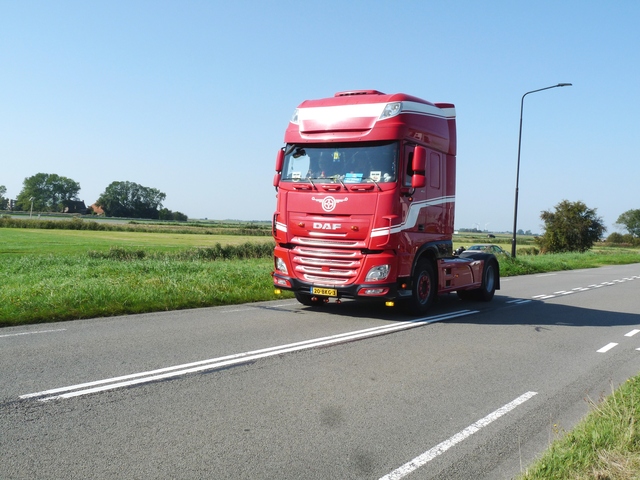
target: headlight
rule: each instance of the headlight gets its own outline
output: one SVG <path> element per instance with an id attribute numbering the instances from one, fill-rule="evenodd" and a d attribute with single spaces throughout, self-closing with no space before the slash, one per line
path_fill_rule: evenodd
<path id="1" fill-rule="evenodd" d="M 390 269 L 389 265 L 385 264 L 371 268 L 367 274 L 365 281 L 367 282 L 384 280 L 389 276 Z"/>
<path id="2" fill-rule="evenodd" d="M 275 262 L 276 270 L 280 271 L 285 274 L 289 274 L 288 273 L 287 267 L 284 261 L 279 257 L 275 257 Z"/>

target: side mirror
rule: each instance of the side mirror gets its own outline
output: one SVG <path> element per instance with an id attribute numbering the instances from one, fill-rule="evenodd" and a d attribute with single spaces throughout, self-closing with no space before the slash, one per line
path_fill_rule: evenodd
<path id="1" fill-rule="evenodd" d="M 284 150 L 280 149 L 277 154 L 276 160 L 275 167 L 276 172 L 282 172 L 284 161 Z"/>
<path id="2" fill-rule="evenodd" d="M 426 167 L 426 149 L 420 146 L 416 146 L 414 152 L 412 163 L 412 167 L 413 173 L 411 182 L 412 188 L 421 188 L 425 187 L 426 183 L 425 171 Z"/>
<path id="3" fill-rule="evenodd" d="M 280 172 L 276 172 L 273 179 L 273 186 L 277 188 L 279 185 L 281 178 L 281 174 Z"/>

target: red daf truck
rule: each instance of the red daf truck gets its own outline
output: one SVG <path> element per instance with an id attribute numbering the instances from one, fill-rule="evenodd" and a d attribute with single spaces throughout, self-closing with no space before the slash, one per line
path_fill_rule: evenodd
<path id="1" fill-rule="evenodd" d="M 336 93 L 333 97 L 302 102 L 294 112 L 285 134 L 285 146 L 278 152 L 274 182 L 277 192 L 277 206 L 272 225 L 275 242 L 273 282 L 277 293 L 283 290 L 293 291 L 298 301 L 305 305 L 320 305 L 332 299 L 381 300 L 388 305 L 403 304 L 411 314 L 424 315 L 437 295 L 456 291 L 462 299 L 491 300 L 500 285 L 498 260 L 491 254 L 476 253 L 454 257 L 452 239 L 454 226 L 456 158 L 456 125 L 454 104 L 433 103 L 405 94 L 386 94 L 373 90 L 356 90 Z"/>

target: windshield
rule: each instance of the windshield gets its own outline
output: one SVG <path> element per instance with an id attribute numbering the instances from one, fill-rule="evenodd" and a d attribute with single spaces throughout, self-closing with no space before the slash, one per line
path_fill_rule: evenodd
<path id="1" fill-rule="evenodd" d="M 395 182 L 396 178 L 398 151 L 398 142 L 341 144 L 328 145 L 292 144 L 287 144 L 282 177 L 283 181 L 295 181 L 315 180 L 347 183 L 382 182 Z"/>

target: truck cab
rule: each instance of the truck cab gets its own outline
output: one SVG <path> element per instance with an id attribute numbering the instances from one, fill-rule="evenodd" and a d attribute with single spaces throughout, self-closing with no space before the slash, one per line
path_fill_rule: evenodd
<path id="1" fill-rule="evenodd" d="M 391 306 L 399 301 L 415 314 L 425 313 L 436 295 L 452 291 L 464 292 L 461 296 L 492 297 L 499 284 L 498 261 L 490 256 L 453 258 L 452 240 L 455 208 L 456 132 L 454 104 L 433 103 L 405 94 L 386 94 L 373 90 L 338 92 L 331 98 L 304 101 L 295 110 L 285 133 L 285 145 L 278 151 L 273 184 L 277 190 L 277 204 L 273 219 L 273 235 L 275 240 L 273 281 L 277 291 L 291 290 L 304 305 L 319 305 L 332 299 L 380 300 Z"/>

